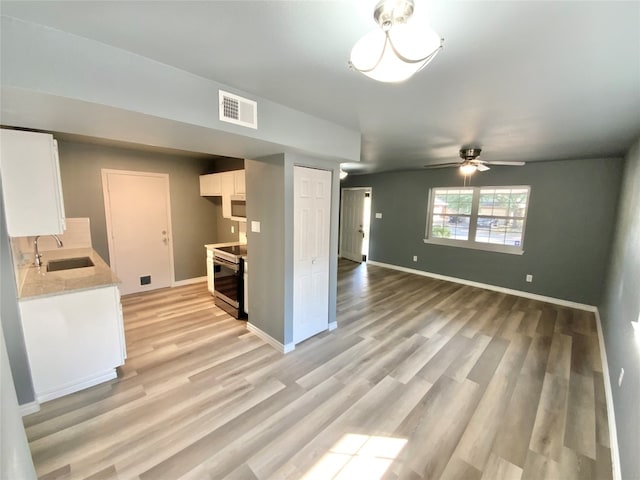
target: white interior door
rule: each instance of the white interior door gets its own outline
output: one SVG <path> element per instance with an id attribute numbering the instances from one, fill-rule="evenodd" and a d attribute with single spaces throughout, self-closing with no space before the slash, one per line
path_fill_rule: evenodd
<path id="1" fill-rule="evenodd" d="M 102 170 L 103 186 L 111 267 L 122 282 L 120 286 L 122 294 L 127 294 L 167 287 L 173 283 L 173 258 L 170 216 L 169 181 L 168 175 L 156 173 Z"/>
<path id="2" fill-rule="evenodd" d="M 293 323 L 293 339 L 296 344 L 328 328 L 329 274 L 330 217 L 331 201 L 331 172 L 302 167 L 294 167 L 294 275 L 293 292 L 294 296 Z"/>
<path id="3" fill-rule="evenodd" d="M 364 206 L 366 190 L 362 189 L 342 189 L 342 196 L 341 227 L 341 238 L 340 253 L 341 257 L 360 263 L 363 257 L 362 250 L 365 232 L 364 225 Z"/>

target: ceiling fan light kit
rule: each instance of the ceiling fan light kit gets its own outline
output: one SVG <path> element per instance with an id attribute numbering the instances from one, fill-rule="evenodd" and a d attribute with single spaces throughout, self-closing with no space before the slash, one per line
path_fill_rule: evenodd
<path id="1" fill-rule="evenodd" d="M 408 21 L 413 14 L 414 6 L 414 0 L 381 0 L 376 6 L 374 12 L 374 19 L 380 28 L 365 35 L 356 43 L 351 52 L 349 65 L 353 69 L 375 80 L 383 82 L 403 82 L 425 67 L 437 54 L 443 48 L 443 41 L 438 34 L 429 28 L 409 24 Z"/>
<path id="2" fill-rule="evenodd" d="M 461 174 L 465 176 L 467 176 L 473 174 L 478 169 L 477 166 L 471 163 L 463 163 L 459 168 Z"/>
<path id="3" fill-rule="evenodd" d="M 478 159 L 481 152 L 481 148 L 462 148 L 459 152 L 462 161 L 442 164 L 429 165 L 425 165 L 425 168 L 431 169 L 453 167 L 458 167 L 461 174 L 466 177 L 471 175 L 477 171 L 482 172 L 490 170 L 488 165 L 513 166 L 524 166 L 526 162 L 520 161 L 485 161 Z"/>

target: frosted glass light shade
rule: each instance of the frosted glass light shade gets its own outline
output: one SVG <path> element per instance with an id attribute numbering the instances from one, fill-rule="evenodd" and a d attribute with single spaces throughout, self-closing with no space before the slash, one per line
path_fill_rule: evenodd
<path id="1" fill-rule="evenodd" d="M 470 164 L 464 164 L 459 167 L 460 169 L 460 173 L 465 176 L 467 176 L 473 174 L 477 169 L 476 165 Z"/>
<path id="2" fill-rule="evenodd" d="M 438 34 L 427 28 L 417 28 L 411 25 L 403 24 L 395 24 L 386 33 L 383 29 L 378 29 L 367 34 L 356 43 L 351 52 L 351 63 L 355 69 L 375 80 L 386 82 L 401 82 L 409 78 L 424 67 L 434 58 L 441 48 L 441 40 Z"/>

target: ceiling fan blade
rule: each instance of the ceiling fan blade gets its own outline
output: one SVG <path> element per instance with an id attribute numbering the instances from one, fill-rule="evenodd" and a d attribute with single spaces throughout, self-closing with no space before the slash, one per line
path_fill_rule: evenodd
<path id="1" fill-rule="evenodd" d="M 458 167 L 460 164 L 460 162 L 454 162 L 452 163 L 437 164 L 431 165 L 425 165 L 424 168 L 428 169 L 447 168 L 454 167 Z"/>
<path id="2" fill-rule="evenodd" d="M 526 162 L 520 161 L 486 161 L 482 163 L 484 163 L 489 165 L 504 166 L 524 166 Z"/>
<path id="3" fill-rule="evenodd" d="M 478 163 L 476 166 L 476 167 L 479 172 L 483 172 L 491 169 L 487 166 L 483 163 Z"/>

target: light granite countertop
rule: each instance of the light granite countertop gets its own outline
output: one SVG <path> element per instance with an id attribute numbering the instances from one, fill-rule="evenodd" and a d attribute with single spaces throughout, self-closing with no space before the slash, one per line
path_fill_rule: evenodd
<path id="1" fill-rule="evenodd" d="M 33 265 L 29 266 L 18 293 L 19 299 L 23 300 L 36 297 L 65 294 L 76 291 L 92 289 L 112 285 L 116 285 L 121 282 L 101 257 L 91 248 L 80 248 L 76 249 L 70 249 L 50 250 L 41 252 L 43 264 L 40 268 Z M 78 257 L 90 257 L 95 266 L 50 272 L 45 271 L 48 261 Z"/>

